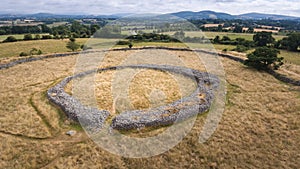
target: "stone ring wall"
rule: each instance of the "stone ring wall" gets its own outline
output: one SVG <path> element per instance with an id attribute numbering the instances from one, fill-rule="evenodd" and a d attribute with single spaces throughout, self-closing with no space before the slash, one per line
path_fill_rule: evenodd
<path id="1" fill-rule="evenodd" d="M 126 48 L 116 49 L 104 50 L 101 51 L 118 51 L 137 50 L 157 49 L 167 50 L 182 51 L 192 51 L 196 52 L 209 54 L 213 55 L 217 55 L 221 57 L 223 57 L 239 62 L 244 63 L 244 59 L 228 54 L 218 52 L 218 53 L 210 51 L 199 49 L 194 50 L 186 48 L 179 48 L 161 47 L 144 47 L 140 48 L 130 48 L 132 49 Z M 58 54 L 54 54 L 43 56 L 33 58 L 29 58 L 21 59 L 4 64 L 0 64 L 0 70 L 9 68 L 15 66 L 19 64 L 35 61 L 51 58 L 60 57 L 65 57 L 80 54 L 80 52 L 71 52 L 73 53 Z M 277 79 L 283 82 L 298 86 L 300 86 L 300 81 L 286 76 L 286 75 L 281 74 L 273 70 L 270 69 L 266 71 Z M 83 51 L 86 53 L 94 53 L 94 51 Z"/>
<path id="2" fill-rule="evenodd" d="M 135 129 L 145 127 L 149 127 L 169 125 L 188 118 L 208 110 L 214 98 L 214 91 L 219 87 L 219 79 L 214 75 L 189 68 L 167 65 L 133 65 L 129 66 L 118 66 L 100 69 L 96 70 L 98 73 L 104 71 L 129 68 L 136 69 L 149 69 L 165 71 L 176 73 L 196 80 L 197 84 L 196 90 L 190 95 L 174 102 L 170 104 L 147 110 L 136 110 L 124 112 L 114 118 L 113 118 L 111 126 L 113 129 L 124 130 Z M 110 114 L 108 111 L 89 107 L 84 105 L 79 101 L 65 92 L 64 87 L 73 79 L 82 77 L 96 72 L 92 70 L 72 76 L 66 78 L 56 85 L 47 91 L 47 96 L 49 100 L 61 108 L 69 118 L 75 121 L 79 121 L 84 126 L 94 131 L 100 130 L 102 128 L 105 121 Z"/>

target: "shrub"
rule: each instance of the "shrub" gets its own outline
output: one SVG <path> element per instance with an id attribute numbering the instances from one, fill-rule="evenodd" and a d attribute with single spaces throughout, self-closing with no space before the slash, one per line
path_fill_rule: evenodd
<path id="1" fill-rule="evenodd" d="M 68 39 L 72 42 L 75 42 L 77 40 L 73 37 L 72 37 Z"/>
<path id="2" fill-rule="evenodd" d="M 80 38 L 80 35 L 76 33 L 72 33 L 71 36 L 73 38 Z"/>
<path id="3" fill-rule="evenodd" d="M 41 50 L 36 48 L 32 48 L 30 52 L 30 55 L 41 55 L 42 53 L 42 51 Z"/>
<path id="4" fill-rule="evenodd" d="M 224 37 L 220 40 L 223 41 L 230 41 L 231 39 L 227 36 L 222 36 Z"/>
<path id="5" fill-rule="evenodd" d="M 52 39 L 52 36 L 50 35 L 42 35 L 42 39 Z"/>
<path id="6" fill-rule="evenodd" d="M 69 41 L 66 46 L 67 48 L 72 50 L 73 52 L 79 49 L 80 48 L 80 44 L 77 44 L 75 41 L 77 40 L 74 38 L 70 38 Z"/>
<path id="7" fill-rule="evenodd" d="M 216 36 L 213 40 L 213 43 L 220 43 L 220 36 Z"/>
<path id="8" fill-rule="evenodd" d="M 129 45 L 132 44 L 128 41 L 119 41 L 115 44 L 118 45 Z"/>
<path id="9" fill-rule="evenodd" d="M 19 41 L 13 36 L 9 36 L 2 42 L 14 42 Z"/>
<path id="10" fill-rule="evenodd" d="M 134 47 L 133 46 L 133 44 L 131 43 L 127 46 L 130 48 Z"/>
<path id="11" fill-rule="evenodd" d="M 33 40 L 33 38 L 31 34 L 25 34 L 23 40 Z"/>
<path id="12" fill-rule="evenodd" d="M 81 48 L 83 50 L 93 49 L 93 48 L 85 45 L 81 45 L 80 49 Z"/>
<path id="13" fill-rule="evenodd" d="M 41 38 L 42 37 L 38 34 L 34 36 L 36 37 L 33 39 L 37 40 L 40 40 Z"/>
<path id="14" fill-rule="evenodd" d="M 27 56 L 29 55 L 25 52 L 22 52 L 18 55 L 22 57 L 23 56 Z"/>
<path id="15" fill-rule="evenodd" d="M 238 46 L 234 49 L 232 50 L 239 52 L 244 52 L 248 50 L 249 50 L 249 48 L 243 45 L 236 45 Z"/>

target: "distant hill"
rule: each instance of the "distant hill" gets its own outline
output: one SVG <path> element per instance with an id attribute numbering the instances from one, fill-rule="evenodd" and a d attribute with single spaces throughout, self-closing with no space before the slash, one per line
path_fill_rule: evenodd
<path id="1" fill-rule="evenodd" d="M 283 15 L 270 14 L 256 13 L 249 13 L 238 15 L 233 15 L 226 13 L 225 13 L 206 10 L 204 11 L 195 12 L 191 11 L 184 11 L 173 13 L 165 14 L 168 15 L 173 15 L 181 18 L 188 19 L 225 19 L 229 20 L 236 19 L 243 19 L 247 20 L 248 19 L 259 20 L 263 19 L 282 20 L 300 20 L 300 17 L 289 16 Z M 1 14 L 1 10 L 0 12 L 0 19 L 7 18 L 35 18 L 39 19 L 50 18 L 72 18 L 76 19 L 85 18 L 115 18 L 115 19 L 124 17 L 125 16 L 129 16 L 133 14 L 131 13 L 126 13 L 107 15 L 81 15 L 55 14 L 47 13 L 25 14 Z"/>
<path id="2" fill-rule="evenodd" d="M 244 19 L 256 19 L 256 20 L 260 19 L 264 19 L 279 20 L 291 20 L 300 19 L 299 17 L 288 16 L 284 15 L 269 14 L 257 13 L 248 13 L 246 14 L 238 15 L 239 18 Z"/>
<path id="3" fill-rule="evenodd" d="M 203 11 L 197 12 L 185 11 L 181 11 L 183 12 L 171 13 L 171 15 L 175 15 L 175 16 L 187 19 L 230 19 L 228 20 L 236 18 L 235 17 L 229 14 L 225 13 L 216 12 L 212 11 Z"/>
<path id="4" fill-rule="evenodd" d="M 12 18 L 10 19 L 19 18 L 26 18 L 39 19 L 56 18 L 71 18 L 75 19 L 88 18 L 114 18 L 116 19 L 127 15 L 128 14 L 123 14 L 105 15 L 76 15 L 64 14 L 60 14 L 42 13 L 38 13 L 34 14 L 0 14 L 0 18 Z"/>
<path id="5" fill-rule="evenodd" d="M 171 15 L 175 15 L 175 16 L 187 19 L 229 19 L 227 20 L 236 19 L 243 19 L 247 20 L 248 19 L 259 20 L 263 19 L 282 20 L 299 20 L 300 18 L 300 17 L 289 16 L 283 15 L 270 14 L 254 13 L 250 13 L 238 15 L 233 15 L 225 13 L 218 12 L 212 11 L 202 11 L 198 12 L 186 11 L 181 11 L 183 12 L 171 13 Z"/>

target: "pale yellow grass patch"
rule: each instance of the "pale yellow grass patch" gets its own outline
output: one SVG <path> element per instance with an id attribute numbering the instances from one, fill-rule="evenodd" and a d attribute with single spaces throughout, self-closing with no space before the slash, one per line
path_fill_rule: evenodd
<path id="1" fill-rule="evenodd" d="M 119 113 L 126 110 L 143 109 L 154 107 L 172 102 L 190 94 L 196 88 L 195 83 L 192 79 L 178 75 L 166 72 L 142 69 L 136 70 L 130 69 L 136 73 L 130 82 L 128 94 L 129 98 L 125 98 L 117 93 L 113 93 L 113 88 L 120 88 L 119 86 L 126 82 L 126 79 L 130 77 L 130 70 L 123 70 L 124 69 L 116 71 L 107 71 L 99 73 L 95 76 L 96 88 L 96 95 L 98 104 L 100 109 L 110 110 L 113 117 L 117 112 Z M 122 65 L 156 64 L 165 64 L 181 66 L 188 66 L 199 69 L 204 69 L 204 66 L 198 63 L 199 58 L 195 53 L 189 52 L 185 54 L 182 52 L 172 52 L 164 50 L 150 50 L 148 51 L 144 50 L 142 51 L 115 51 L 106 53 L 105 57 L 100 66 L 102 67 L 106 67 Z M 129 71 L 128 75 L 117 73 L 121 71 Z M 151 102 L 151 98 L 155 99 Z M 155 100 L 159 98 L 163 100 Z M 194 59 L 194 62 L 189 62 Z"/>
<path id="2" fill-rule="evenodd" d="M 43 138 L 51 136 L 51 132 L 48 127 L 44 125 L 44 117 L 48 120 L 50 125 L 57 129 L 58 118 L 58 114 L 52 106 L 48 105 L 49 104 L 44 94 L 50 86 L 71 72 L 72 68 L 71 64 L 74 64 L 74 57 L 70 57 L 66 59 L 62 58 L 57 58 L 23 64 L 7 69 L 1 70 L 0 78 L 2 79 L 0 82 L 1 99 L 0 104 L 1 104 L 0 109 L 1 116 L 0 117 L 1 131 L 28 136 L 29 137 L 39 137 Z"/>

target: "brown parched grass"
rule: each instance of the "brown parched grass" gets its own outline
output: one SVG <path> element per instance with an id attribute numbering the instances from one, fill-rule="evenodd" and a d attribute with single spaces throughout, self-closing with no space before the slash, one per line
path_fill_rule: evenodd
<path id="1" fill-rule="evenodd" d="M 61 58 L 55 58 L 22 64 L 8 69 L 0 70 L 0 153 L 0 168 L 149 168 L 299 168 L 300 136 L 300 94 L 299 89 L 281 82 L 277 80 L 269 74 L 248 68 L 241 64 L 227 59 L 221 59 L 226 73 L 227 87 L 227 96 L 226 107 L 218 127 L 212 136 L 204 144 L 198 142 L 199 134 L 205 122 L 207 114 L 199 115 L 191 132 L 177 146 L 162 154 L 148 158 L 127 158 L 112 154 L 98 146 L 75 124 L 68 121 L 60 110 L 49 102 L 45 96 L 45 91 L 65 77 L 72 75 L 78 55 Z M 151 94 L 156 98 L 164 98 L 167 102 L 175 100 L 191 91 L 181 92 L 178 85 L 174 84 L 175 77 L 165 72 L 148 70 L 141 70 L 130 85 L 129 93 L 132 98 L 134 108 L 147 108 L 151 102 Z M 119 65 L 162 62 L 167 61 L 174 65 L 184 65 L 195 69 L 206 70 L 192 53 L 186 52 L 164 51 L 158 50 L 137 52 L 131 51 L 113 52 L 107 53 L 100 67 Z M 111 110 L 115 109 L 111 92 L 113 86 L 110 82 L 114 79 L 115 71 L 109 71 L 96 74 L 95 81 L 98 106 Z M 77 134 L 71 138 L 64 133 L 71 129 L 77 130 Z M 193 89 L 191 81 L 184 89 Z"/>

